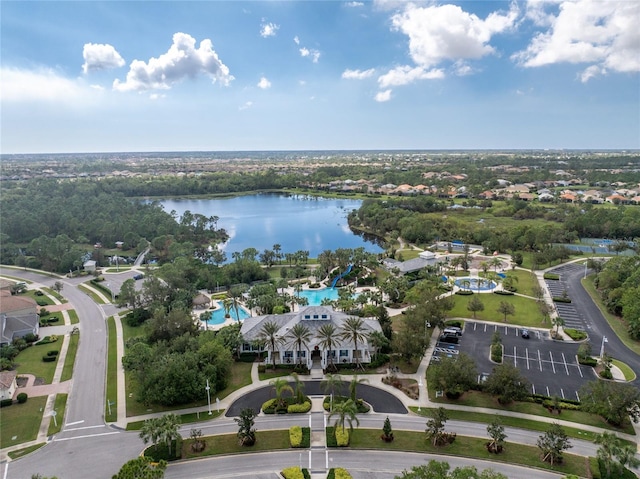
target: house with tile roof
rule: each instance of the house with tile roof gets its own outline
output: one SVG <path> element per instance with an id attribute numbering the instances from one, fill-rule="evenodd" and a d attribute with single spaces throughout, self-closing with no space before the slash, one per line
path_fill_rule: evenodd
<path id="1" fill-rule="evenodd" d="M 359 362 L 364 363 L 371 363 L 371 357 L 375 350 L 368 340 L 358 341 L 357 350 L 351 341 L 337 339 L 339 334 L 350 315 L 327 306 L 307 306 L 295 312 L 249 317 L 244 320 L 241 327 L 241 334 L 244 341 L 242 352 L 256 352 L 267 351 L 266 363 L 285 364 L 291 364 L 301 362 L 311 369 L 314 361 L 319 361 L 323 370 L 330 364 Z M 276 324 L 278 328 L 276 336 L 280 340 L 274 352 L 267 347 L 257 346 L 262 340 L 262 333 L 264 325 L 270 322 Z M 299 352 L 295 339 L 291 333 L 292 328 L 300 323 L 308 328 L 311 334 L 311 340 Z M 334 349 L 328 350 L 322 346 L 319 329 L 328 324 L 334 325 L 336 332 L 336 341 Z M 363 324 L 363 331 L 365 338 L 374 331 L 383 332 L 379 323 L 376 318 L 362 318 Z"/>

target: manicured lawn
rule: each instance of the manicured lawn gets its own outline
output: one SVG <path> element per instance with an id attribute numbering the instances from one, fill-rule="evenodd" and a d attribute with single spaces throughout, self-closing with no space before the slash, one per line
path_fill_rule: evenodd
<path id="1" fill-rule="evenodd" d="M 106 386 L 105 411 L 105 422 L 117 421 L 117 400 L 118 396 L 117 385 L 118 361 L 117 352 L 117 337 L 114 317 L 112 316 L 107 319 L 108 337 L 108 346 Z M 112 403 L 109 410 L 108 401 Z M 108 413 L 111 409 L 111 414 Z"/>
<path id="2" fill-rule="evenodd" d="M 26 296 L 31 298 L 32 299 L 37 302 L 39 307 L 43 305 L 53 305 L 54 303 L 52 299 L 45 295 L 41 295 L 39 296 L 35 294 L 37 290 L 27 290 L 26 292 L 21 295 L 22 296 Z"/>
<path id="3" fill-rule="evenodd" d="M 86 286 L 81 284 L 82 285 L 78 285 L 78 289 L 79 289 L 92 298 L 93 301 L 97 304 L 106 304 L 102 297 L 98 295 L 92 290 L 90 289 Z"/>
<path id="4" fill-rule="evenodd" d="M 538 284 L 537 277 L 532 273 L 527 271 L 521 270 L 508 270 L 508 275 L 517 277 L 518 281 L 514 281 L 514 285 L 517 289 L 517 294 L 523 294 L 529 296 L 534 296 L 533 291 L 533 286 Z"/>
<path id="5" fill-rule="evenodd" d="M 74 310 L 68 310 L 68 312 L 70 320 L 70 324 L 77 324 L 79 323 L 79 319 L 76 311 Z"/>
<path id="6" fill-rule="evenodd" d="M 73 334 L 69 336 L 69 344 L 61 377 L 61 383 L 72 378 L 75 359 L 77 352 L 78 345 L 79 341 L 79 334 Z"/>
<path id="7" fill-rule="evenodd" d="M 207 412 L 195 413 L 189 413 L 183 414 L 179 416 L 180 420 L 180 424 L 185 424 L 196 423 L 201 421 L 210 420 L 218 417 L 224 413 L 224 410 L 217 411 L 215 408 L 215 402 L 212 406 L 212 413 L 210 416 Z M 133 431 L 140 430 L 145 422 L 143 421 L 134 421 L 127 423 L 126 430 L 129 431 Z"/>
<path id="8" fill-rule="evenodd" d="M 624 376 L 627 381 L 631 381 L 635 380 L 636 376 L 635 372 L 626 364 L 618 360 L 614 359 L 613 359 L 612 363 L 620 369 L 624 375 Z"/>
<path id="9" fill-rule="evenodd" d="M 50 436 L 59 432 L 62 428 L 64 421 L 64 417 L 68 395 L 66 394 L 57 394 L 54 405 L 54 409 L 56 412 L 56 421 L 51 416 L 48 430 L 47 435 Z"/>
<path id="10" fill-rule="evenodd" d="M 504 316 L 496 311 L 501 301 L 505 301 L 514 305 L 515 309 L 515 315 L 508 315 L 506 324 L 534 327 L 544 327 L 543 317 L 540 313 L 535 300 L 518 296 L 500 295 L 490 293 L 478 295 L 484 306 L 484 311 L 480 311 L 476 313 L 476 319 L 481 320 L 497 322 L 504 322 Z M 453 309 L 447 313 L 450 318 L 456 317 L 469 318 L 473 318 L 473 313 L 467 309 L 467 305 L 471 296 L 453 295 L 455 305 Z"/>
<path id="11" fill-rule="evenodd" d="M 553 466 L 540 460 L 540 451 L 536 447 L 506 442 L 504 450 L 501 454 L 492 454 L 488 452 L 485 446 L 488 439 L 466 437 L 458 435 L 453 444 L 440 447 L 433 447 L 427 440 L 424 433 L 409 431 L 400 431 L 394 430 L 394 441 L 387 443 L 380 439 L 381 430 L 363 429 L 354 429 L 351 436 L 350 449 L 375 449 L 420 452 L 476 458 L 483 460 L 494 461 L 533 467 L 556 471 L 563 474 L 574 474 L 584 478 L 588 476 L 587 465 L 584 457 L 570 454 L 564 454 L 564 463 L 559 466 Z"/>
<path id="12" fill-rule="evenodd" d="M 43 379 L 46 384 L 51 384 L 56 367 L 57 361 L 49 362 L 43 362 L 42 357 L 46 355 L 48 351 L 54 350 L 59 352 L 62 346 L 63 340 L 61 336 L 56 342 L 40 345 L 35 345 L 27 348 L 19 353 L 15 360 L 17 367 L 18 374 L 31 374 Z M 41 336 L 46 329 L 42 328 L 41 332 Z"/>
<path id="13" fill-rule="evenodd" d="M 68 301 L 59 293 L 50 288 L 42 288 L 47 294 L 54 297 L 59 301 L 62 303 L 67 303 Z"/>
<path id="14" fill-rule="evenodd" d="M 183 443 L 182 456 L 184 459 L 217 455 L 222 455 L 257 452 L 286 449 L 290 449 L 289 436 L 289 432 L 287 428 L 286 430 L 260 431 L 256 431 L 256 443 L 250 447 L 239 446 L 236 434 L 229 434 L 205 437 L 206 443 L 206 447 L 204 451 L 200 453 L 193 453 L 190 446 L 193 442 L 189 439 L 185 439 Z"/>
<path id="15" fill-rule="evenodd" d="M 26 403 L 20 404 L 15 403 L 11 406 L 0 409 L 0 447 L 3 448 L 31 441 L 36 439 L 42 418 L 42 411 L 46 404 L 47 396 L 28 398 Z"/>

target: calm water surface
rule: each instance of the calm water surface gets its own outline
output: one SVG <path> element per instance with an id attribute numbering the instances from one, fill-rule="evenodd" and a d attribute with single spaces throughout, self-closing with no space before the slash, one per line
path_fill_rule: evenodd
<path id="1" fill-rule="evenodd" d="M 378 245 L 355 234 L 349 229 L 346 218 L 349 212 L 360 207 L 362 200 L 344 199 L 329 199 L 301 195 L 259 194 L 255 195 L 216 199 L 170 199 L 159 201 L 167 212 L 175 211 L 180 216 L 187 210 L 207 216 L 219 216 L 218 226 L 226 230 L 231 239 L 222 247 L 230 260 L 232 252 L 238 252 L 254 246 L 260 253 L 266 249 L 272 249 L 274 244 L 281 244 L 281 253 L 292 253 L 299 250 L 306 250 L 310 252 L 310 257 L 317 257 L 319 253 L 328 249 L 364 247 L 366 251 L 377 253 L 383 251 Z"/>

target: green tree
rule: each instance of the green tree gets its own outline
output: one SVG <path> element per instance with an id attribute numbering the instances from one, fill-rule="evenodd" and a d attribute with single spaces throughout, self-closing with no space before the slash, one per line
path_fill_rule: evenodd
<path id="1" fill-rule="evenodd" d="M 362 318 L 354 317 L 348 317 L 344 322 L 340 329 L 339 338 L 343 341 L 351 341 L 354 345 L 354 359 L 357 366 L 360 362 L 360 352 L 358 349 L 358 343 L 364 342 L 368 337 L 367 329 Z"/>
<path id="2" fill-rule="evenodd" d="M 294 381 L 293 389 L 293 393 L 295 397 L 298 404 L 304 403 L 305 399 L 304 391 L 305 387 L 304 382 L 300 378 L 300 377 L 297 373 L 293 372 L 291 375 Z"/>
<path id="3" fill-rule="evenodd" d="M 484 304 L 478 295 L 473 295 L 470 299 L 467 304 L 467 310 L 472 311 L 473 315 L 474 320 L 476 317 L 476 313 L 479 312 L 484 311 Z"/>
<path id="4" fill-rule="evenodd" d="M 342 401 L 334 404 L 333 409 L 327 418 L 330 420 L 335 417 L 334 428 L 340 427 L 344 433 L 345 426 L 345 422 L 349 424 L 349 429 L 353 431 L 353 425 L 354 421 L 359 427 L 359 421 L 357 417 L 357 407 L 354 401 L 347 399 L 346 401 Z"/>
<path id="5" fill-rule="evenodd" d="M 167 447 L 170 455 L 171 451 L 172 442 L 180 437 L 178 430 L 180 424 L 180 420 L 178 416 L 172 413 L 149 419 L 144 421 L 143 425 L 140 431 L 139 436 L 145 444 L 151 442 L 153 446 L 157 446 L 160 443 L 164 443 Z"/>
<path id="6" fill-rule="evenodd" d="M 278 335 L 280 328 L 274 321 L 266 321 L 263 325 L 259 333 L 259 341 L 267 346 L 267 347 L 271 353 L 272 364 L 272 368 L 276 370 L 275 356 L 275 352 L 280 345 L 284 343 L 284 338 Z"/>
<path id="7" fill-rule="evenodd" d="M 325 394 L 330 393 L 332 397 L 335 396 L 336 389 L 341 389 L 344 384 L 343 378 L 338 374 L 327 374 L 321 382 L 321 387 L 325 392 Z M 333 400 L 331 403 L 331 411 L 333 408 Z"/>
<path id="8" fill-rule="evenodd" d="M 382 435 L 384 440 L 389 441 L 393 440 L 393 433 L 391 423 L 389 417 L 387 416 L 383 424 L 383 435 Z"/>
<path id="9" fill-rule="evenodd" d="M 282 378 L 276 378 L 271 380 L 269 384 L 274 388 L 275 393 L 276 397 L 275 398 L 279 408 L 286 407 L 286 403 L 283 397 L 284 392 L 289 391 L 293 396 L 294 392 L 292 387 L 286 379 Z"/>
<path id="10" fill-rule="evenodd" d="M 460 353 L 458 357 L 443 357 L 438 363 L 434 365 L 434 384 L 437 389 L 444 391 L 448 398 L 455 399 L 475 385 L 477 381 L 477 370 L 475 362 L 470 356 L 465 353 Z"/>
<path id="11" fill-rule="evenodd" d="M 389 339 L 380 331 L 372 331 L 369 335 L 368 341 L 374 349 L 374 359 L 376 359 L 380 351 L 385 349 L 389 347 L 390 343 Z"/>
<path id="12" fill-rule="evenodd" d="M 581 406 L 584 411 L 600 415 L 611 424 L 619 426 L 629 417 L 636 422 L 640 417 L 640 391 L 634 386 L 622 383 L 607 381 L 595 380 L 587 383 L 580 389 Z"/>
<path id="13" fill-rule="evenodd" d="M 426 424 L 427 428 L 426 431 L 427 438 L 431 441 L 434 446 L 440 445 L 444 436 L 445 423 L 448 419 L 445 408 L 440 407 L 430 412 L 430 418 Z"/>
<path id="14" fill-rule="evenodd" d="M 328 366 L 332 366 L 335 371 L 337 369 L 334 363 L 334 357 L 331 351 L 335 351 L 335 347 L 339 344 L 339 332 L 335 326 L 329 323 L 321 326 L 318 330 L 316 335 L 319 342 L 319 346 L 326 351 Z"/>
<path id="15" fill-rule="evenodd" d="M 404 470 L 401 474 L 394 479 L 508 479 L 506 476 L 491 469 L 486 469 L 479 472 L 474 466 L 458 467 L 450 471 L 450 465 L 446 462 L 430 460 L 429 463 L 417 466 L 413 466 L 410 470 Z"/>
<path id="16" fill-rule="evenodd" d="M 553 423 L 549 429 L 537 439 L 537 447 L 541 450 L 543 463 L 548 461 L 552 465 L 561 463 L 563 457 L 562 455 L 563 451 L 572 447 L 565 431 L 559 424 Z"/>
<path id="17" fill-rule="evenodd" d="M 527 397 L 529 393 L 529 383 L 515 366 L 506 362 L 495 367 L 485 383 L 485 390 L 491 394 L 497 396 L 501 404 L 507 404 L 516 400 L 521 400 Z"/>
<path id="18" fill-rule="evenodd" d="M 289 333 L 291 337 L 290 344 L 296 345 L 298 354 L 296 363 L 301 363 L 302 359 L 301 353 L 303 345 L 305 348 L 311 339 L 312 338 L 312 334 L 309 328 L 305 324 L 301 323 L 297 323 L 290 329 Z"/>
<path id="19" fill-rule="evenodd" d="M 488 446 L 490 452 L 498 453 L 501 452 L 504 444 L 504 442 L 507 437 L 504 427 L 501 422 L 499 416 L 496 415 L 492 421 L 487 427 L 487 433 L 491 440 Z"/>
<path id="20" fill-rule="evenodd" d="M 355 403 L 357 400 L 357 388 L 358 384 L 369 383 L 368 379 L 364 378 L 360 378 L 359 379 L 357 375 L 354 375 L 349 383 L 349 391 L 350 399 Z"/>
<path id="21" fill-rule="evenodd" d="M 113 475 L 111 479 L 163 479 L 167 465 L 166 461 L 162 460 L 158 462 L 154 462 L 150 457 L 140 456 L 125 463 L 117 474 Z M 47 479 L 45 478 L 37 478 L 40 479 Z"/>
<path id="22" fill-rule="evenodd" d="M 504 317 L 504 322 L 507 322 L 507 316 L 510 315 L 514 315 L 515 313 L 515 307 L 513 304 L 506 301 L 500 301 L 497 311 L 498 313 L 503 315 Z"/>
<path id="23" fill-rule="evenodd" d="M 256 438 L 255 420 L 256 414 L 252 408 L 246 408 L 241 410 L 239 417 L 234 418 L 234 420 L 238 425 L 238 431 L 237 435 L 240 446 L 251 446 L 255 444 Z"/>

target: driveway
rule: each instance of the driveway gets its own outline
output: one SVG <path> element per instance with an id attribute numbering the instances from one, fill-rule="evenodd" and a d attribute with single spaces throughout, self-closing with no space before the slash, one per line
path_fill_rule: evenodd
<path id="1" fill-rule="evenodd" d="M 375 387 L 364 384 L 358 384 L 357 389 L 357 396 L 362 399 L 371 406 L 374 412 L 392 414 L 407 414 L 408 412 L 403 403 L 395 396 L 385 391 Z M 263 403 L 270 399 L 275 397 L 274 388 L 271 386 L 266 386 L 261 388 L 251 391 L 234 402 L 227 410 L 225 414 L 228 417 L 239 416 L 241 410 L 245 408 L 253 408 L 256 412 L 260 410 Z M 309 396 L 326 396 L 325 391 L 321 387 L 321 381 L 305 381 L 305 394 Z M 345 382 L 343 390 L 340 394 L 348 394 L 348 383 Z M 293 386 L 294 383 L 289 383 Z"/>

